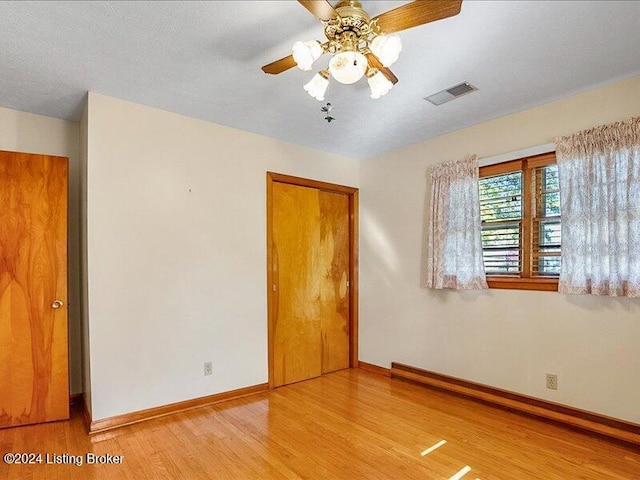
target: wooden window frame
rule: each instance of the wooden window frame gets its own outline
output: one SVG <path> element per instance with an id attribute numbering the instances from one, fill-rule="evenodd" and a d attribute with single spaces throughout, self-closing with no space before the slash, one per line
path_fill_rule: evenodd
<path id="1" fill-rule="evenodd" d="M 523 189 L 522 194 L 523 210 L 521 235 L 522 253 L 521 263 L 523 268 L 520 276 L 487 275 L 486 278 L 489 288 L 500 289 L 532 290 L 545 291 L 558 291 L 558 277 L 536 277 L 531 275 L 532 235 L 534 218 L 532 192 L 532 182 L 535 169 L 541 167 L 557 163 L 555 152 L 550 152 L 542 154 L 501 163 L 480 167 L 480 178 L 519 171 L 523 173 L 522 181 Z"/>

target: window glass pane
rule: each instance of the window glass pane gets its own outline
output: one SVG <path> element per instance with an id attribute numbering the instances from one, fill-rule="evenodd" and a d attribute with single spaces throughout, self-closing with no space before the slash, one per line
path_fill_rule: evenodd
<path id="1" fill-rule="evenodd" d="M 539 246 L 554 246 L 559 249 L 561 242 L 561 225 L 559 220 L 544 220 L 540 222 L 540 231 Z"/>
<path id="2" fill-rule="evenodd" d="M 496 251 L 483 252 L 485 267 L 485 271 L 487 275 L 518 275 L 520 272 L 520 252 L 517 248 L 512 250 Z"/>
<path id="3" fill-rule="evenodd" d="M 537 211 L 540 218 L 534 222 L 534 243 L 532 252 L 533 256 L 532 275 L 537 276 L 559 276 L 561 263 L 561 240 L 560 199 L 557 164 L 540 167 L 535 177 L 540 184 L 536 190 L 538 194 L 537 201 L 539 205 Z"/>
<path id="4" fill-rule="evenodd" d="M 516 172 L 512 173 L 482 178 L 479 182 L 479 191 L 481 214 L 482 223 L 487 222 L 505 220 L 520 219 L 522 215 L 522 172 Z"/>
<path id="5" fill-rule="evenodd" d="M 549 191 L 557 191 L 559 188 L 558 173 L 558 169 L 556 164 L 544 167 L 543 182 L 542 188 L 544 192 Z"/>
<path id="6" fill-rule="evenodd" d="M 486 275 L 496 275 L 519 274 L 521 270 L 520 249 L 520 223 L 511 223 L 509 224 L 487 225 L 482 227 L 482 235 L 483 255 Z"/>
<path id="7" fill-rule="evenodd" d="M 560 215 L 560 201 L 559 192 L 553 193 L 547 193 L 542 195 L 543 211 L 543 216 L 553 216 Z"/>
<path id="8" fill-rule="evenodd" d="M 561 260 L 561 256 L 547 256 L 539 258 L 538 274 L 542 276 L 559 276 L 560 272 Z"/>
<path id="9" fill-rule="evenodd" d="M 483 255 L 486 274 L 491 275 L 518 275 L 521 271 L 521 250 L 520 246 L 521 230 L 520 220 L 522 216 L 522 171 L 482 178 L 479 182 L 480 210 L 481 210 Z"/>
<path id="10" fill-rule="evenodd" d="M 538 213 L 543 217 L 550 216 L 560 216 L 560 199 L 559 192 L 558 171 L 556 164 L 543 167 L 542 166 L 539 178 L 541 183 L 539 189 L 541 208 Z"/>

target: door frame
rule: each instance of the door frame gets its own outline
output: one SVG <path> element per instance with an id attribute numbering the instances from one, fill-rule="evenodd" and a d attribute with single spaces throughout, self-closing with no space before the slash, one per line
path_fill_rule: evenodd
<path id="1" fill-rule="evenodd" d="M 280 183 L 313 188 L 328 192 L 348 195 L 349 221 L 349 286 L 348 290 L 349 298 L 349 362 L 350 368 L 358 368 L 358 253 L 359 249 L 358 230 L 359 223 L 358 216 L 358 188 L 351 187 L 267 171 L 266 176 L 267 207 L 266 211 L 267 267 L 268 341 L 268 379 L 269 389 L 273 389 L 274 365 L 275 304 L 272 249 L 273 239 L 273 183 Z"/>

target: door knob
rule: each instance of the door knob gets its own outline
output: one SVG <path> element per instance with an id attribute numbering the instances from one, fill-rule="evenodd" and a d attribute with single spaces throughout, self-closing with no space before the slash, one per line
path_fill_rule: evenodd
<path id="1" fill-rule="evenodd" d="M 64 302 L 59 300 L 55 300 L 52 304 L 52 308 L 55 309 L 57 309 L 63 306 L 64 304 Z"/>

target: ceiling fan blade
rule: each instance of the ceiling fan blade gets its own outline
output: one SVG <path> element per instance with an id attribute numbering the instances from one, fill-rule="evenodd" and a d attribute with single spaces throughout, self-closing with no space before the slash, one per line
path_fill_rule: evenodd
<path id="1" fill-rule="evenodd" d="M 306 8 L 310 12 L 319 19 L 323 21 L 327 21 L 338 16 L 338 14 L 327 0 L 298 0 L 300 4 Z"/>
<path id="2" fill-rule="evenodd" d="M 297 65 L 292 55 L 283 58 L 266 65 L 262 67 L 263 71 L 268 74 L 278 74 L 283 72 Z"/>
<path id="3" fill-rule="evenodd" d="M 392 33 L 404 30 L 435 21 L 457 15 L 460 12 L 462 0 L 417 0 L 384 13 L 374 18 L 381 29 L 384 33 Z"/>
<path id="4" fill-rule="evenodd" d="M 369 66 L 378 70 L 383 73 L 383 74 L 388 80 L 394 84 L 398 83 L 398 79 L 389 68 L 383 66 L 379 59 L 372 53 L 370 52 L 366 54 Z"/>

